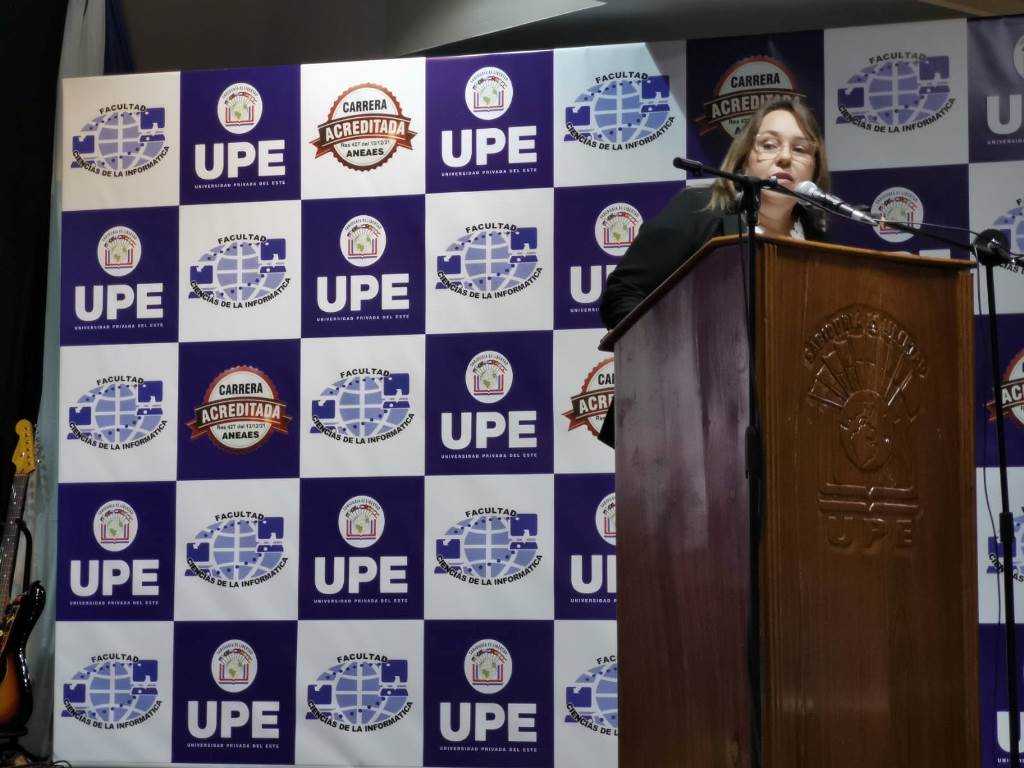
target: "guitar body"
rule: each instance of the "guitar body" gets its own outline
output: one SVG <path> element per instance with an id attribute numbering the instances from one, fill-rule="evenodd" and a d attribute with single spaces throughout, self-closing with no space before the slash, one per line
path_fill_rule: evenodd
<path id="1" fill-rule="evenodd" d="M 33 582 L 28 589 L 8 604 L 0 631 L 0 646 L 3 650 L 0 656 L 0 668 L 2 675 L 0 682 L 0 736 L 7 733 L 22 731 L 32 712 L 33 705 L 31 685 L 25 653 L 27 639 L 42 611 L 45 603 L 45 591 L 39 582 Z"/>

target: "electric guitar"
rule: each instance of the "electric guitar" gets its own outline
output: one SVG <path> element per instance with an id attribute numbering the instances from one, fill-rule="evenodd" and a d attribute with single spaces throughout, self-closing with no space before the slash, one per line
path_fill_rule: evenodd
<path id="1" fill-rule="evenodd" d="M 31 583 L 23 593 L 10 600 L 16 565 L 18 545 L 23 526 L 25 499 L 30 476 L 37 469 L 33 426 L 26 420 L 20 420 L 15 427 L 19 440 L 12 458 L 15 470 L 7 513 L 0 536 L 0 603 L 3 607 L 3 618 L 0 624 L 0 735 L 21 731 L 33 710 L 32 692 L 25 652 L 27 639 L 42 611 L 45 601 L 45 591 L 38 581 Z M 31 540 L 29 537 L 25 560 L 26 583 L 31 553 Z"/>

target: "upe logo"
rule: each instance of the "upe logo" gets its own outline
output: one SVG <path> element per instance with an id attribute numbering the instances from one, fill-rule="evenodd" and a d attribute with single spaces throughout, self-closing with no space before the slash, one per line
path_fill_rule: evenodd
<path id="1" fill-rule="evenodd" d="M 1024 34 L 1017 41 L 1013 48 L 1012 57 L 1014 68 L 1020 77 L 1024 78 Z"/>
<path id="2" fill-rule="evenodd" d="M 169 151 L 164 133 L 166 121 L 165 110 L 132 103 L 120 103 L 101 108 L 97 117 L 82 127 L 80 131 L 72 136 L 72 168 L 81 168 L 99 176 L 118 178 L 135 175 L 149 170 L 164 158 Z"/>
<path id="3" fill-rule="evenodd" d="M 464 377 L 468 392 L 477 401 L 485 404 L 496 403 L 505 397 L 511 389 L 514 377 L 514 371 L 508 359 L 501 353 L 491 350 L 487 350 L 476 354 L 467 365 Z"/>
<path id="4" fill-rule="evenodd" d="M 724 72 L 714 87 L 712 98 L 704 104 L 704 114 L 696 119 L 702 135 L 719 128 L 731 137 L 735 137 L 746 127 L 751 115 L 765 103 L 781 97 L 802 97 L 794 90 L 795 78 L 782 62 L 768 56 L 753 56 L 736 62 Z"/>
<path id="5" fill-rule="evenodd" d="M 246 510 L 236 510 L 213 516 L 215 521 L 198 532 L 186 546 L 186 577 L 197 577 L 208 583 L 228 588 L 244 588 L 261 584 L 271 579 L 283 570 L 288 560 L 284 553 L 284 536 L 285 522 L 283 517 L 268 517 Z"/>
<path id="6" fill-rule="evenodd" d="M 618 669 L 616 655 L 596 658 L 596 665 L 578 677 L 574 683 L 566 688 L 565 703 L 567 713 L 564 722 L 575 722 L 593 732 L 613 736 L 618 736 Z"/>
<path id="7" fill-rule="evenodd" d="M 411 711 L 413 704 L 409 699 L 408 681 L 409 673 L 407 660 L 395 659 L 376 653 L 356 652 L 337 657 L 338 663 L 320 674 L 314 683 L 307 686 L 307 720 L 318 720 L 328 726 L 344 732 L 373 732 L 395 724 Z"/>
<path id="8" fill-rule="evenodd" d="M 324 389 L 311 405 L 312 419 L 311 433 L 319 433 L 339 442 L 362 445 L 380 442 L 397 436 L 412 423 L 414 415 L 411 411 L 409 374 L 374 368 L 360 368 L 341 372 L 339 379 Z"/>
<path id="9" fill-rule="evenodd" d="M 286 240 L 279 238 L 270 238 L 256 234 L 231 234 L 218 238 L 217 245 L 205 253 L 190 267 L 189 276 L 190 289 L 188 299 L 200 299 L 215 306 L 244 309 L 260 306 L 280 296 L 290 284 L 286 262 Z"/>
<path id="10" fill-rule="evenodd" d="M 565 111 L 566 142 L 575 141 L 593 148 L 608 151 L 630 150 L 655 141 L 671 128 L 676 118 L 671 112 L 669 80 L 667 76 L 624 70 L 594 77 L 596 84 L 583 91 Z"/>
<path id="11" fill-rule="evenodd" d="M 347 89 L 339 96 L 330 109 L 326 121 L 318 126 L 319 137 L 309 142 L 317 149 L 316 158 L 332 153 L 336 160 L 349 168 L 360 171 L 369 171 L 386 163 L 400 147 L 412 149 L 411 141 L 417 133 L 410 129 L 411 119 L 404 115 L 397 99 L 391 91 L 377 84 L 363 83 Z"/>
<path id="12" fill-rule="evenodd" d="M 513 669 L 512 657 L 506 646 L 497 640 L 483 639 L 473 644 L 466 653 L 464 659 L 464 671 L 467 681 L 476 692 L 487 694 L 493 694 L 502 690 L 510 681 Z"/>
<path id="13" fill-rule="evenodd" d="M 134 306 L 135 320 L 160 320 L 164 315 L 162 304 L 163 284 L 159 282 L 130 284 L 115 282 L 105 282 L 91 285 L 75 285 L 74 290 L 74 305 L 75 317 L 84 323 L 91 323 L 104 318 L 109 321 L 128 320 L 123 314 Z M 119 280 L 131 274 L 141 262 L 143 250 L 141 238 L 134 230 L 124 226 L 115 226 L 105 231 L 97 242 L 96 255 L 99 268 L 109 277 Z M 97 325 L 96 328 L 123 328 L 132 326 L 123 322 L 118 326 Z M 149 327 L 156 327 L 161 323 L 151 323 Z"/>
<path id="14" fill-rule="evenodd" d="M 385 528 L 386 518 L 383 508 L 373 497 L 363 495 L 354 497 L 346 501 L 339 511 L 338 522 L 339 531 L 344 541 L 356 548 L 363 549 L 373 546 L 382 536 Z"/>
<path id="15" fill-rule="evenodd" d="M 539 278 L 542 272 L 538 259 L 538 231 L 536 227 L 519 228 L 515 225 L 492 222 L 466 227 L 466 234 L 447 247 L 445 254 L 437 257 L 437 290 L 447 290 L 462 296 L 479 299 L 498 299 L 515 294 L 528 288 Z"/>
<path id="16" fill-rule="evenodd" d="M 356 267 L 365 268 L 377 262 L 383 254 L 387 244 L 387 237 L 386 232 L 381 222 L 372 216 L 362 215 L 350 219 L 342 228 L 339 239 L 339 245 L 342 255 L 348 263 Z"/>
<path id="17" fill-rule="evenodd" d="M 61 717 L 72 718 L 96 728 L 110 730 L 130 728 L 144 723 L 158 711 L 162 703 L 158 698 L 158 662 L 154 659 L 143 659 L 135 655 L 122 653 L 105 653 L 92 656 L 90 664 L 78 671 L 63 686 L 63 706 Z"/>
<path id="18" fill-rule="evenodd" d="M 125 450 L 144 445 L 162 433 L 167 423 L 163 416 L 163 382 L 158 380 L 146 381 L 139 377 L 118 375 L 97 379 L 97 385 L 81 396 L 69 409 L 69 427 L 68 440 L 79 440 L 89 446 L 107 450 Z"/>
<path id="19" fill-rule="evenodd" d="M 590 370 L 582 384 L 581 391 L 570 398 L 571 409 L 563 414 L 569 421 L 568 431 L 585 426 L 590 433 L 596 437 L 600 431 L 614 397 L 614 357 L 609 357 L 599 363 Z"/>
<path id="20" fill-rule="evenodd" d="M 922 128 L 940 119 L 951 110 L 956 100 L 950 93 L 950 60 L 948 56 L 933 56 L 912 52 L 890 52 L 869 58 L 869 64 L 851 77 L 837 92 L 838 124 L 851 124 L 863 129 L 879 133 L 902 133 Z"/>
<path id="21" fill-rule="evenodd" d="M 484 507 L 466 512 L 461 520 L 446 531 L 445 535 L 437 539 L 435 546 L 436 559 L 435 574 L 445 574 L 461 582 L 484 586 L 499 586 L 516 582 L 526 577 L 540 565 L 542 558 L 538 549 L 538 516 L 533 513 L 519 513 L 515 510 L 498 507 Z"/>
<path id="22" fill-rule="evenodd" d="M 1024 251 L 1024 208 L 1021 204 L 1023 200 L 1017 200 L 1017 207 L 1013 208 L 1003 215 L 997 218 L 993 224 L 993 228 L 1000 230 L 1007 239 L 1007 242 L 1012 244 L 1012 249 L 1017 252 Z"/>
<path id="23" fill-rule="evenodd" d="M 224 642 L 216 649 L 211 659 L 211 673 L 216 686 L 229 693 L 238 693 L 247 689 L 256 679 L 258 668 L 258 659 L 252 647 L 242 640 L 234 639 Z"/>
<path id="24" fill-rule="evenodd" d="M 198 439 L 205 435 L 218 447 L 230 453 L 246 453 L 254 451 L 264 444 L 275 431 L 285 435 L 292 417 L 286 413 L 287 407 L 281 400 L 275 385 L 267 374 L 254 366 L 242 365 L 225 370 L 212 380 L 203 397 L 203 402 L 194 409 L 195 418 L 185 423 L 191 430 L 191 439 Z"/>
<path id="25" fill-rule="evenodd" d="M 97 245 L 97 259 L 100 267 L 107 274 L 113 277 L 123 277 L 128 275 L 138 266 L 142 256 L 142 246 L 141 239 L 132 229 L 122 226 L 117 226 L 109 229 L 102 235 Z"/>
<path id="26" fill-rule="evenodd" d="M 365 594 L 367 589 L 381 595 L 373 601 L 382 604 L 391 604 L 399 599 L 387 596 L 408 594 L 407 574 L 408 556 L 376 555 L 371 551 L 361 555 L 336 555 L 332 557 L 318 556 L 314 558 L 314 582 L 317 592 L 323 596 L 316 599 L 319 604 L 351 605 L 354 595 Z M 367 495 L 359 495 L 348 499 L 339 510 L 337 524 L 341 538 L 347 545 L 360 550 L 369 550 L 381 540 L 385 529 L 386 517 L 383 507 L 377 500 Z"/>
<path id="27" fill-rule="evenodd" d="M 1010 416 L 1020 429 L 1024 429 L 1024 349 L 1022 349 L 1005 370 L 1002 385 L 1000 389 L 1000 406 L 1006 415 Z M 990 414 L 989 420 L 994 422 L 996 418 L 996 406 L 994 400 L 987 403 Z"/>
<path id="28" fill-rule="evenodd" d="M 615 493 L 610 493 L 603 498 L 595 510 L 595 526 L 599 535 L 605 542 L 614 546 L 616 542 L 616 501 Z"/>
<path id="29" fill-rule="evenodd" d="M 871 216 L 881 223 L 874 227 L 876 234 L 885 241 L 892 243 L 903 242 L 912 238 L 914 234 L 891 227 L 885 222 L 896 222 L 917 228 L 924 219 L 924 208 L 920 197 L 911 190 L 903 187 L 891 187 L 880 192 L 872 203 Z"/>
<path id="30" fill-rule="evenodd" d="M 501 68 L 491 67 L 484 67 L 473 73 L 468 80 L 465 87 L 465 101 L 470 112 L 479 119 L 491 121 L 500 117 L 510 108 L 513 96 L 513 86 L 510 78 Z"/>
<path id="31" fill-rule="evenodd" d="M 139 524 L 137 515 L 131 505 L 121 500 L 111 500 L 99 507 L 94 516 L 93 525 L 93 531 L 96 542 L 100 547 L 109 552 L 118 552 L 127 548 L 134 542 L 139 530 Z"/>
<path id="32" fill-rule="evenodd" d="M 595 240 L 599 246 L 606 254 L 616 257 L 622 257 L 635 238 L 643 221 L 641 214 L 634 206 L 623 202 L 618 202 L 606 206 L 599 214 L 595 222 L 594 229 Z"/>
<path id="33" fill-rule="evenodd" d="M 224 89 L 219 98 L 217 116 L 223 128 L 233 134 L 244 134 L 256 127 L 262 117 L 263 109 L 262 99 L 258 90 L 252 85 L 248 83 L 235 83 Z"/>

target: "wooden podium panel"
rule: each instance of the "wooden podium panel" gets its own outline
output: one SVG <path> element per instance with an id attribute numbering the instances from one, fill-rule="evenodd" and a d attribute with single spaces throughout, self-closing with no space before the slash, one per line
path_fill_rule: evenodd
<path id="1" fill-rule="evenodd" d="M 619 765 L 624 766 L 708 766 L 749 765 L 751 701 L 747 675 L 746 637 L 750 576 L 744 437 L 748 417 L 747 336 L 743 312 L 744 272 L 740 248 L 732 247 L 695 262 L 685 278 L 653 300 L 649 309 L 616 347 L 616 467 L 619 699 Z"/>
<path id="2" fill-rule="evenodd" d="M 918 260 L 868 256 L 842 249 L 765 242 L 762 248 L 762 325 L 760 349 L 764 436 L 767 461 L 763 562 L 766 765 L 872 766 L 978 765 L 976 558 L 972 410 L 974 406 L 971 281 L 968 273 Z"/>
<path id="3" fill-rule="evenodd" d="M 751 615 L 750 544 L 743 436 L 747 420 L 748 352 L 744 307 L 744 260 L 736 238 L 718 238 L 669 280 L 605 340 L 616 349 L 620 706 L 620 764 L 624 766 L 749 766 L 756 736 L 748 651 L 760 673 L 761 747 L 764 768 L 978 766 L 975 509 L 974 504 L 972 307 L 968 264 L 778 239 L 763 239 L 758 260 L 756 361 L 764 447 L 763 523 L 759 545 L 760 620 L 750 643 L 747 622 Z"/>

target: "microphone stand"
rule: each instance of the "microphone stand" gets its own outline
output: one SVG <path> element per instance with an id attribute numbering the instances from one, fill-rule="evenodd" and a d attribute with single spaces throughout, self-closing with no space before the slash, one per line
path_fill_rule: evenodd
<path id="1" fill-rule="evenodd" d="M 751 692 L 751 758 L 752 768 L 760 768 L 762 763 L 761 744 L 761 702 L 759 562 L 760 558 L 762 451 L 760 413 L 757 396 L 756 357 L 756 263 L 757 247 L 755 238 L 761 190 L 765 188 L 786 191 L 774 177 L 767 179 L 747 175 L 731 173 L 683 158 L 675 158 L 672 165 L 700 176 L 707 175 L 729 180 L 741 191 L 740 210 L 744 220 L 747 251 L 747 263 L 745 292 L 748 347 L 748 423 L 745 435 L 746 475 L 748 480 L 750 580 L 750 599 L 747 634 L 748 675 Z"/>
<path id="2" fill-rule="evenodd" d="M 1020 745 L 1021 719 L 1019 697 L 1015 608 L 1013 596 L 1014 582 L 1012 573 L 1014 540 L 1012 515 L 1009 510 L 1008 477 L 1003 408 L 1001 398 L 1001 377 L 994 279 L 994 268 L 1002 264 L 1016 263 L 1016 259 L 1001 240 L 1006 240 L 998 230 L 987 230 L 978 235 L 973 243 L 967 244 L 911 226 L 903 222 L 885 221 L 886 225 L 898 230 L 921 236 L 955 247 L 972 251 L 985 270 L 991 370 L 993 377 L 993 387 L 1002 507 L 999 517 L 1000 539 L 1003 551 L 1003 590 L 1007 693 L 1008 699 L 1010 740 L 1010 768 L 1020 768 Z M 806 202 L 817 203 L 805 196 L 793 195 Z M 787 189 L 783 187 L 778 190 L 788 194 Z M 828 212 L 829 207 L 818 205 Z"/>

